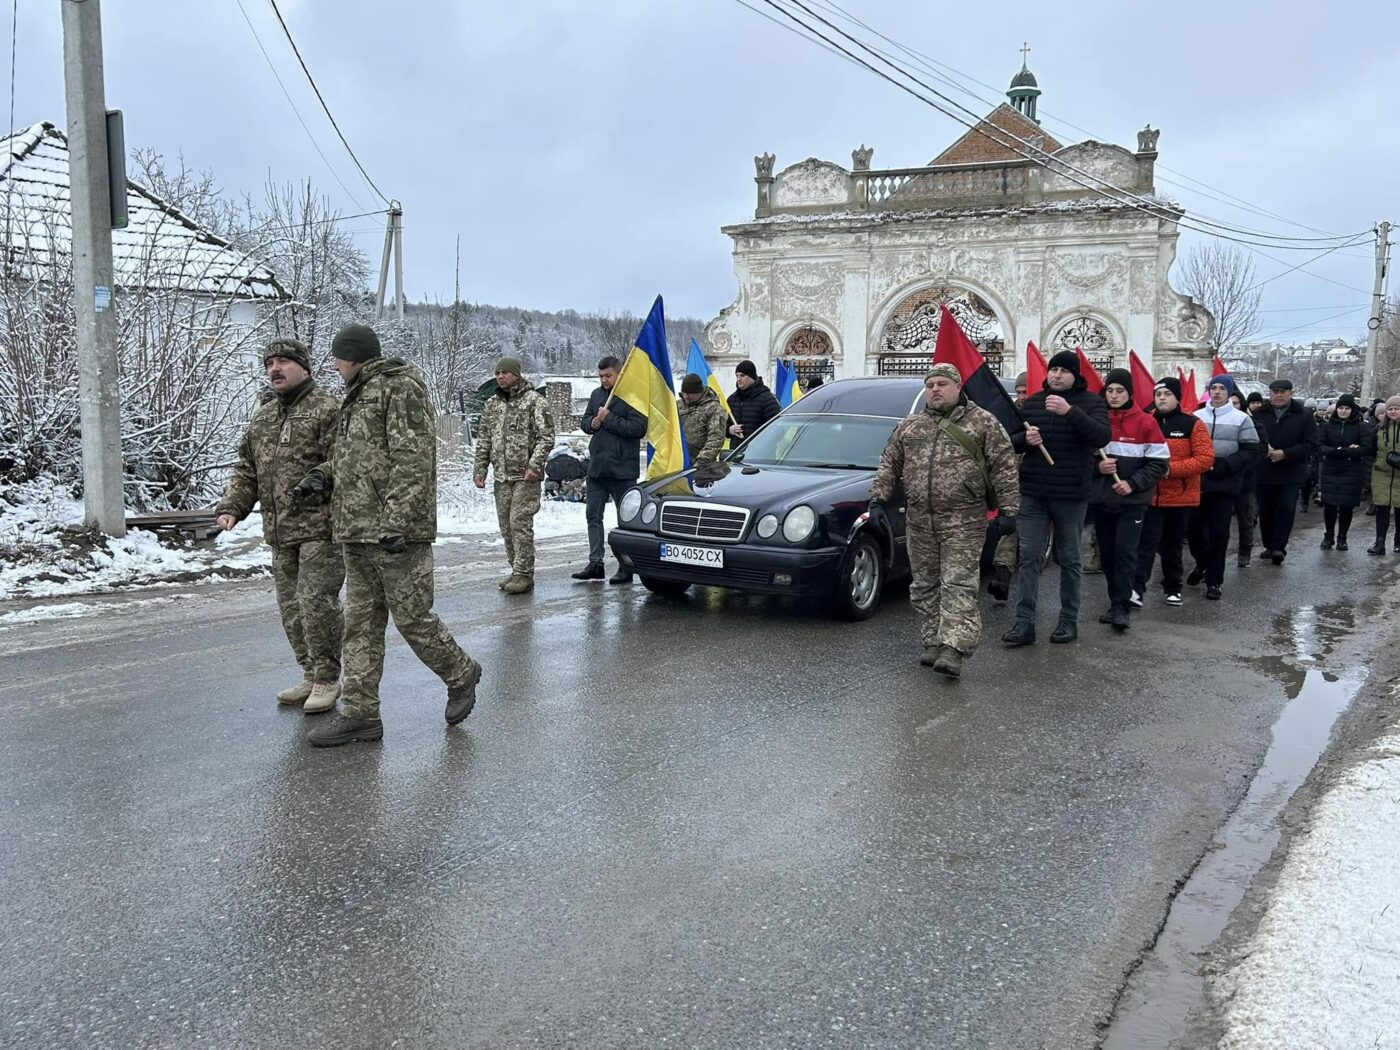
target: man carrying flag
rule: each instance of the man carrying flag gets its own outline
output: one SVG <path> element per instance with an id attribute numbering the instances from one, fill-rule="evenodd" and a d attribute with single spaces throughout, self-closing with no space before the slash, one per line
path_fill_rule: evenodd
<path id="1" fill-rule="evenodd" d="M 681 386 L 681 396 L 677 405 L 680 423 L 691 465 L 698 466 L 717 461 L 724 445 L 726 432 L 726 411 L 714 391 L 706 387 L 700 375 L 692 372 L 684 377 Z"/>
<path id="2" fill-rule="evenodd" d="M 618 506 L 622 497 L 637 481 L 641 451 L 639 442 L 647 433 L 647 418 L 625 402 L 616 400 L 613 393 L 623 364 L 614 356 L 606 356 L 598 362 L 599 387 L 593 391 L 579 428 L 590 435 L 585 514 L 589 544 L 589 558 L 587 566 L 571 575 L 576 580 L 601 580 L 606 576 L 604 564 L 604 514 L 609 498 Z M 609 583 L 621 584 L 630 582 L 633 574 L 621 564 Z"/>

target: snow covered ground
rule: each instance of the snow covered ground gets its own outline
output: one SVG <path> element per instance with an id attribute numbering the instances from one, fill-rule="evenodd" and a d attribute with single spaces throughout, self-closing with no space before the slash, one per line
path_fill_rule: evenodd
<path id="1" fill-rule="evenodd" d="M 1241 951 L 1242 961 L 1217 980 L 1217 992 L 1223 1000 L 1224 1035 L 1218 1045 L 1225 1050 L 1400 1047 L 1400 734 L 1400 730 L 1379 740 L 1316 804 L 1309 829 L 1293 841 L 1264 917 L 1250 943 Z"/>

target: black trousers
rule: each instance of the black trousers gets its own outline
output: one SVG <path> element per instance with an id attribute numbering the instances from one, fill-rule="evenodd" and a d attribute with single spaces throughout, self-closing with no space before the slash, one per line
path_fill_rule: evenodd
<path id="1" fill-rule="evenodd" d="M 1112 508 L 1096 506 L 1090 510 L 1100 554 L 1100 562 L 1106 581 L 1110 606 L 1127 608 L 1138 558 L 1139 544 L 1147 510 L 1143 505 Z"/>
<path id="2" fill-rule="evenodd" d="M 1323 504 L 1324 515 L 1325 533 L 1329 538 L 1335 535 L 1336 539 L 1346 541 L 1352 520 L 1354 507 L 1338 507 L 1336 504 Z"/>
<path id="3" fill-rule="evenodd" d="M 1298 507 L 1301 484 L 1297 482 L 1261 483 L 1257 487 L 1260 542 L 1265 551 L 1286 552 Z"/>
<path id="4" fill-rule="evenodd" d="M 1235 512 L 1236 497 L 1231 493 L 1203 493 L 1201 505 L 1192 513 L 1188 533 L 1190 550 L 1197 567 L 1205 571 L 1205 581 L 1208 586 L 1220 587 L 1223 583 L 1226 560 L 1229 546 L 1231 522 Z"/>
<path id="5" fill-rule="evenodd" d="M 1173 508 L 1153 507 L 1148 510 L 1143 526 L 1138 547 L 1138 559 L 1135 567 L 1133 589 L 1143 595 L 1152 573 L 1154 557 L 1160 556 L 1162 568 L 1162 585 L 1164 594 L 1180 594 L 1184 580 L 1183 550 L 1190 516 L 1194 508 Z"/>
<path id="6" fill-rule="evenodd" d="M 1375 517 L 1376 545 L 1384 548 L 1391 520 L 1391 506 L 1375 506 L 1376 513 Z M 1397 541 L 1400 541 L 1400 528 L 1397 528 Z"/>
<path id="7" fill-rule="evenodd" d="M 1238 535 L 1237 549 L 1240 555 L 1247 556 L 1251 554 L 1254 544 L 1257 515 L 1257 497 L 1253 483 L 1247 483 L 1235 500 L 1235 513 Z"/>

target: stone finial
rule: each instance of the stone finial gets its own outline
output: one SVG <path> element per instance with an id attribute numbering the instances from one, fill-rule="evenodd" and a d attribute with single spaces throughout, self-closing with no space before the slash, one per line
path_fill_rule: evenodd
<path id="1" fill-rule="evenodd" d="M 1157 151 L 1157 146 L 1160 130 L 1153 130 L 1149 123 L 1137 135 L 1139 153 L 1153 153 Z"/>
<path id="2" fill-rule="evenodd" d="M 775 156 L 770 153 L 765 153 L 754 158 L 757 178 L 771 178 L 773 174 L 773 170 L 775 162 Z"/>
<path id="3" fill-rule="evenodd" d="M 853 171 L 859 172 L 870 170 L 870 165 L 873 154 L 873 148 L 868 148 L 863 145 L 852 151 Z"/>

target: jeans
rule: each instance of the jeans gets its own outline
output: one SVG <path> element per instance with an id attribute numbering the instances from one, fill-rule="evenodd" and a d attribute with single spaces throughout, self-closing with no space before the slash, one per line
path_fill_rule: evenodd
<path id="1" fill-rule="evenodd" d="M 1299 504 L 1299 493 L 1302 486 L 1297 482 L 1260 483 L 1257 488 L 1260 540 L 1263 550 L 1285 553 Z"/>
<path id="2" fill-rule="evenodd" d="M 1023 495 L 1017 525 L 1020 542 L 1018 562 L 1018 599 L 1015 618 L 1017 623 L 1035 624 L 1041 566 L 1041 556 L 1046 547 L 1047 533 L 1053 523 L 1054 530 L 1055 557 L 1060 569 L 1060 623 L 1077 623 L 1082 575 L 1081 559 L 1082 531 L 1088 501 L 1049 500 Z"/>
<path id="3" fill-rule="evenodd" d="M 1093 522 L 1098 544 L 1101 565 L 1106 578 L 1110 607 L 1127 609 L 1138 557 L 1138 547 L 1147 510 L 1146 506 L 1122 506 L 1111 508 L 1097 505 L 1092 512 Z"/>
<path id="4" fill-rule="evenodd" d="M 1154 558 L 1160 554 L 1162 568 L 1162 586 L 1164 594 L 1181 594 L 1185 569 L 1182 554 L 1190 516 L 1194 508 L 1186 507 L 1152 507 L 1147 513 L 1140 539 L 1133 589 L 1143 595 L 1152 573 Z"/>
<path id="5" fill-rule="evenodd" d="M 1223 492 L 1203 493 L 1201 504 L 1191 516 L 1188 534 L 1190 550 L 1197 568 L 1204 571 L 1206 585 L 1214 587 L 1222 587 L 1229 544 L 1231 521 L 1235 512 L 1236 496 Z"/>
<path id="6" fill-rule="evenodd" d="M 623 495 L 636 484 L 635 479 L 615 478 L 591 478 L 587 479 L 585 512 L 589 544 L 589 563 L 602 563 L 605 555 L 605 532 L 603 522 L 605 508 L 609 497 L 618 506 Z"/>

